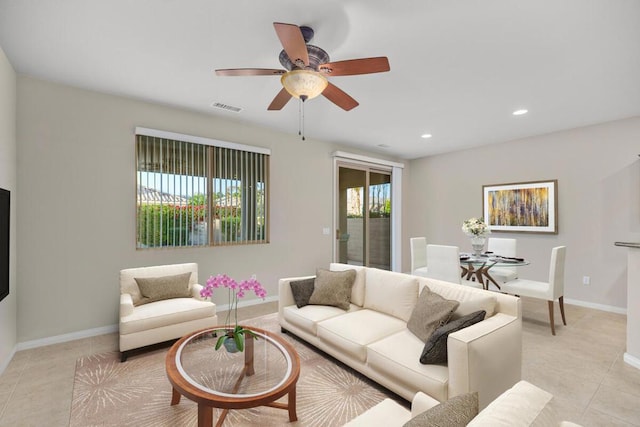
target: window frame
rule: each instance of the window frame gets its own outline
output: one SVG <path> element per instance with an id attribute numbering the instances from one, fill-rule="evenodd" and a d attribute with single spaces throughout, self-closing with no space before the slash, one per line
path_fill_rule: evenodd
<path id="1" fill-rule="evenodd" d="M 135 192 L 136 204 L 135 222 L 136 250 L 159 249 L 173 249 L 246 245 L 257 244 L 268 244 L 270 240 L 270 212 L 269 194 L 270 190 L 270 162 L 271 150 L 266 148 L 203 137 L 141 127 L 136 127 L 134 134 L 135 160 L 135 182 L 136 188 Z M 140 245 L 139 236 L 140 229 L 139 208 L 140 187 L 141 183 L 139 176 L 142 171 L 139 167 L 138 136 L 143 136 L 184 143 L 191 143 L 206 146 L 205 150 L 206 164 L 205 171 L 207 206 L 206 222 L 207 226 L 207 244 L 162 245 L 145 247 Z M 218 242 L 214 237 L 215 210 L 214 189 L 214 182 L 218 179 L 224 179 L 215 177 L 214 156 L 215 149 L 225 149 L 240 152 L 245 152 L 246 157 L 243 161 L 250 162 L 251 154 L 257 154 L 266 156 L 263 163 L 262 174 L 264 188 L 262 197 L 264 201 L 264 224 L 262 228 L 263 238 L 257 240 L 253 239 L 249 240 L 245 237 L 241 240 L 226 241 L 220 238 Z M 256 215 L 257 210 L 249 213 L 251 222 L 256 225 L 259 219 Z M 249 204 L 241 193 L 241 205 Z"/>

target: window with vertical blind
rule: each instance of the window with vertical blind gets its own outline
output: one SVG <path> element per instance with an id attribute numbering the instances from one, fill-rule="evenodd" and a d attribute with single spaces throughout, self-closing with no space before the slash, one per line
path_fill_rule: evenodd
<path id="1" fill-rule="evenodd" d="M 268 181 L 270 152 L 266 149 L 204 138 L 142 128 L 136 128 L 137 197 L 136 206 L 136 244 L 138 249 L 151 248 L 190 247 L 268 243 Z"/>

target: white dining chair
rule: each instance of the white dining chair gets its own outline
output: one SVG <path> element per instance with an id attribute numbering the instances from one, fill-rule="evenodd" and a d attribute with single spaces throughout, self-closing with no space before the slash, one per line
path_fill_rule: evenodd
<path id="1" fill-rule="evenodd" d="M 517 279 L 504 283 L 501 287 L 502 292 L 520 296 L 542 299 L 548 301 L 549 318 L 552 335 L 555 335 L 554 312 L 554 301 L 558 299 L 563 324 L 566 325 L 566 321 L 563 302 L 564 286 L 564 271 L 566 250 L 566 246 L 560 246 L 552 249 L 551 256 L 549 278 L 549 282 L 544 282 L 522 279 Z"/>
<path id="2" fill-rule="evenodd" d="M 429 244 L 426 248 L 428 269 L 426 277 L 461 284 L 461 274 L 459 250 L 458 246 L 450 246 Z"/>
<path id="3" fill-rule="evenodd" d="M 516 257 L 516 239 L 508 238 L 488 238 L 487 250 L 494 253 L 492 254 L 509 257 Z M 519 278 L 518 277 L 517 267 L 504 266 L 506 267 L 492 267 L 489 271 L 489 273 L 497 282 L 502 283 Z"/>
<path id="4" fill-rule="evenodd" d="M 410 238 L 411 258 L 411 274 L 426 277 L 427 269 L 427 243 L 425 237 L 414 237 Z"/>

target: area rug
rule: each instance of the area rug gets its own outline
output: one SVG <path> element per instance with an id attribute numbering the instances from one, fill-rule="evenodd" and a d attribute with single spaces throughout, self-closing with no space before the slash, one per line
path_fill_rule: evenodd
<path id="1" fill-rule="evenodd" d="M 77 359 L 70 422 L 70 427 L 107 426 L 197 426 L 197 404 L 184 397 L 178 405 L 171 406 L 171 386 L 165 373 L 165 356 L 169 348 L 165 348 L 130 357 L 125 363 L 119 363 L 119 352 L 102 353 Z M 388 397 L 404 402 L 396 396 L 332 358 L 290 335 L 282 334 L 295 348 L 301 359 L 301 372 L 297 385 L 297 422 L 289 423 L 286 411 L 268 407 L 262 407 L 230 411 L 225 421 L 224 426 L 306 426 L 315 427 L 340 426 Z M 276 313 L 250 320 L 242 323 L 280 333 Z M 214 409 L 214 420 L 219 414 L 218 410 Z M 286 402 L 286 396 L 279 401 Z"/>

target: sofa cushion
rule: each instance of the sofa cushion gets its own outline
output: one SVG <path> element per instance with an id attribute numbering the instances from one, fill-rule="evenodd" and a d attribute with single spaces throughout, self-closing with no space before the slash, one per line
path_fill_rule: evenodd
<path id="1" fill-rule="evenodd" d="M 199 319 L 215 316 L 216 312 L 216 305 L 208 301 L 203 301 L 193 298 L 174 298 L 172 299 L 162 300 L 138 306 L 134 310 L 132 314 L 120 318 L 119 329 L 119 333 L 123 335 L 177 324 Z"/>
<path id="2" fill-rule="evenodd" d="M 499 396 L 478 414 L 468 425 L 474 427 L 498 427 L 531 426 L 541 427 L 546 426 L 558 426 L 557 415 L 551 404 L 553 396 L 547 392 L 526 381 L 520 381 Z"/>
<path id="3" fill-rule="evenodd" d="M 364 304 L 364 308 L 370 309 L 391 315 L 407 322 L 416 303 L 418 298 L 418 282 L 416 277 L 400 273 L 372 268 L 366 268 L 366 287 Z"/>
<path id="4" fill-rule="evenodd" d="M 364 305 L 365 293 L 366 267 L 337 263 L 330 263 L 330 271 L 342 271 L 351 269 L 356 271 L 356 277 L 352 288 L 351 299 L 351 303 L 355 304 L 361 307 Z"/>
<path id="5" fill-rule="evenodd" d="M 317 269 L 314 290 L 309 300 L 309 304 L 318 305 L 324 305 L 335 306 L 347 310 L 349 309 L 352 289 L 356 275 L 355 270 L 333 271 L 322 269 Z"/>
<path id="6" fill-rule="evenodd" d="M 283 308 L 283 316 L 286 321 L 307 332 L 313 335 L 317 335 L 317 323 L 330 318 L 345 314 L 345 311 L 339 308 L 333 306 L 313 305 L 308 305 L 299 309 L 294 305 Z M 361 309 L 357 306 L 352 304 L 349 311 L 355 311 Z"/>
<path id="7" fill-rule="evenodd" d="M 323 341 L 328 343 L 333 347 L 339 349 L 347 355 L 364 363 L 367 353 L 366 346 L 400 330 L 406 329 L 406 324 L 401 320 L 386 314 L 366 309 L 362 309 L 320 322 L 317 326 L 317 336 Z"/>
<path id="8" fill-rule="evenodd" d="M 447 364 L 436 364 L 426 365 L 420 364 L 418 356 L 425 344 L 406 328 L 400 331 L 367 346 L 367 363 L 374 371 L 392 379 L 403 387 L 422 391 L 440 402 L 448 399 L 449 375 Z"/>
<path id="9" fill-rule="evenodd" d="M 403 427 L 465 427 L 478 413 L 479 408 L 478 395 L 477 391 L 457 396 L 441 403 L 409 420 Z"/>
<path id="10" fill-rule="evenodd" d="M 422 290 L 415 306 L 407 323 L 407 328 L 425 343 L 436 329 L 447 323 L 451 316 L 453 311 L 458 307 L 459 303 L 456 301 L 446 299 L 435 293 L 430 291 L 429 287 L 425 286 Z"/>
<path id="11" fill-rule="evenodd" d="M 479 322 L 483 320 L 486 314 L 484 310 L 480 310 L 458 319 L 451 321 L 437 329 L 429 338 L 425 344 L 420 359 L 421 364 L 447 363 L 447 341 L 449 334 Z"/>
<path id="12" fill-rule="evenodd" d="M 138 277 L 134 278 L 139 288 L 142 297 L 137 301 L 134 300 L 134 306 L 167 299 L 191 297 L 189 286 L 191 274 L 192 273 L 189 272 L 180 274 L 167 276 L 153 277 Z"/>
<path id="13" fill-rule="evenodd" d="M 290 284 L 292 294 L 298 308 L 304 307 L 309 304 L 309 300 L 314 290 L 315 278 L 309 278 L 305 279 L 296 281 L 291 281 Z"/>

